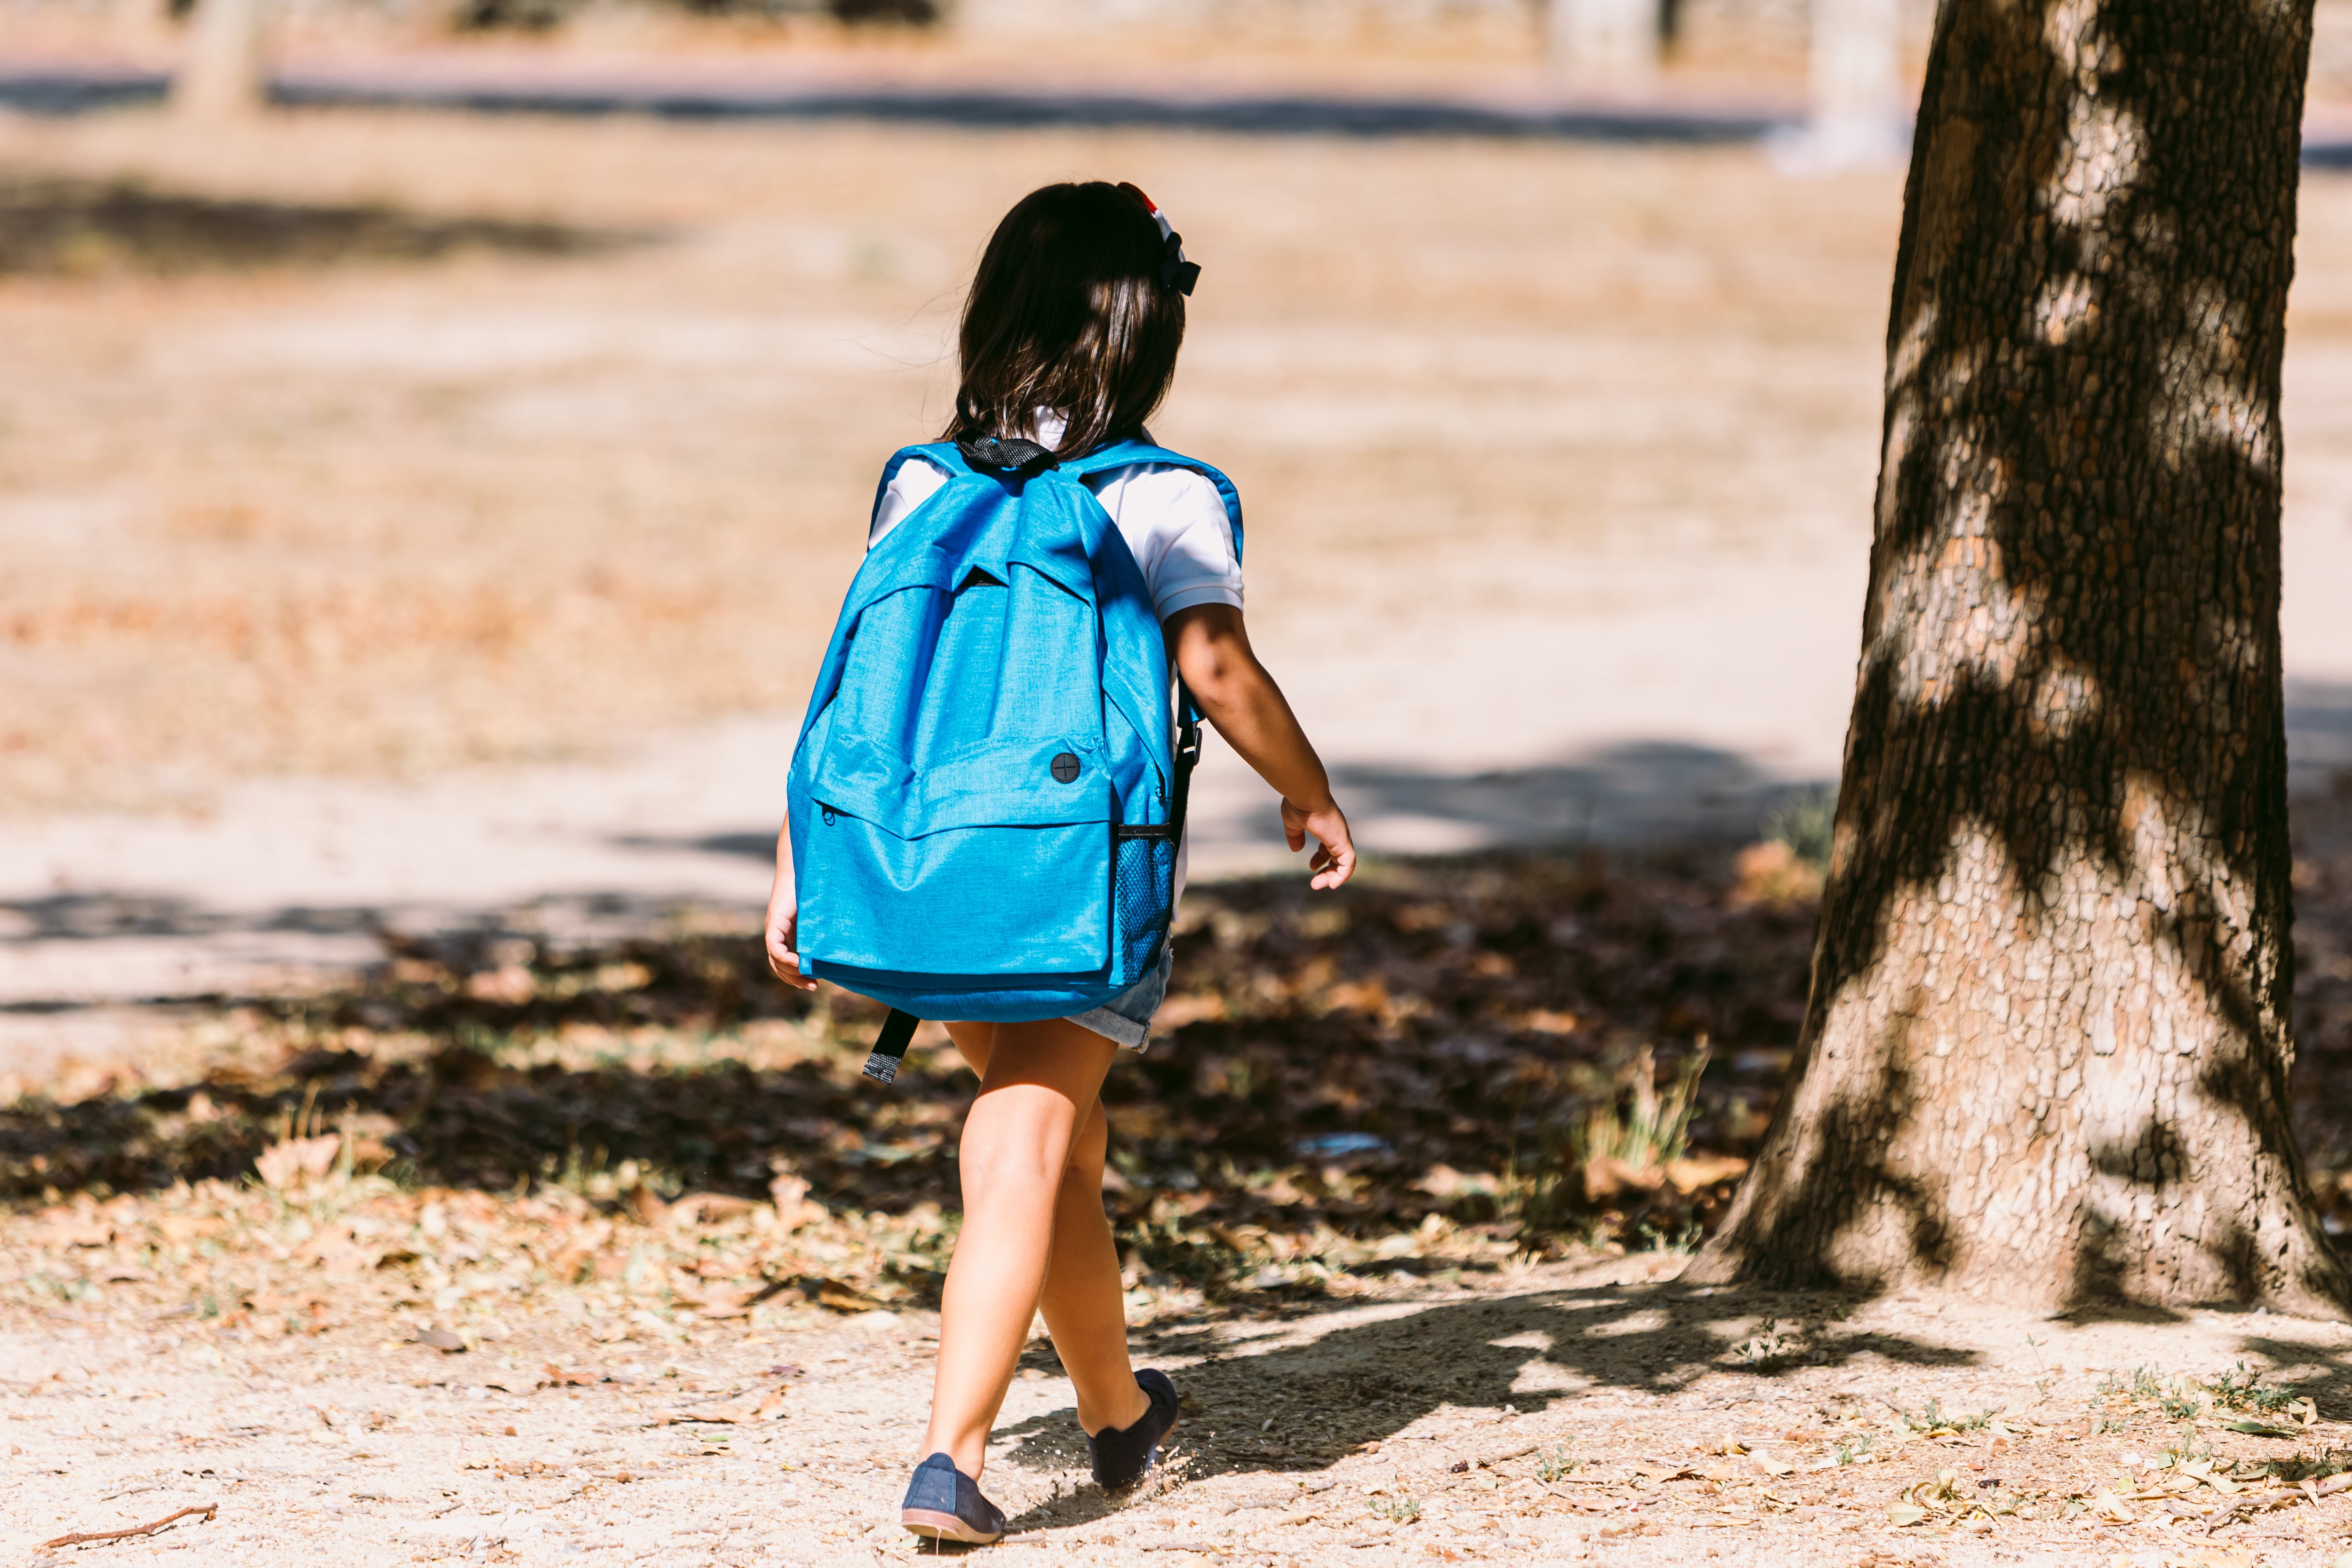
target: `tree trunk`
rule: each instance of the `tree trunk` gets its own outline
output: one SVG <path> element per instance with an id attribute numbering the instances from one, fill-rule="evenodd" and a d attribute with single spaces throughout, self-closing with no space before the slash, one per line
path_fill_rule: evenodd
<path id="1" fill-rule="evenodd" d="M 1572 80 L 1586 86 L 1623 90 L 1647 87 L 1658 73 L 1663 40 L 1661 0 L 1548 0 L 1546 22 L 1549 48 L 1556 66 Z"/>
<path id="2" fill-rule="evenodd" d="M 1812 0 L 1809 62 L 1809 114 L 1801 160 L 1818 171 L 1899 166 L 1906 149 L 1906 122 L 1902 57 L 1902 7 L 1900 0 Z"/>
<path id="3" fill-rule="evenodd" d="M 257 112 L 265 103 L 267 88 L 267 35 L 271 0 L 198 0 L 188 27 L 184 57 L 173 83 L 173 104 L 182 114 L 196 119 L 232 119 Z"/>
<path id="4" fill-rule="evenodd" d="M 1938 1285 L 2027 1305 L 2252 1303 L 2331 1313 L 2347 1299 L 2347 1273 L 2321 1234 L 2286 1117 L 2291 946 L 2281 656 L 2279 381 L 2312 0 L 1944 0 L 1918 117 L 1893 298 L 1881 475 L 1860 670 L 1798 1074 L 1724 1228 L 1688 1277 L 1869 1290 Z"/>

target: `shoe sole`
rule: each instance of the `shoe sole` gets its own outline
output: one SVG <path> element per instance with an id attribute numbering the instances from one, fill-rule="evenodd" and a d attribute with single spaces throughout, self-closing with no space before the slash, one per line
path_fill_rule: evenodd
<path id="1" fill-rule="evenodd" d="M 924 1539 L 947 1540 L 967 1544 L 991 1544 L 1001 1539 L 1003 1531 L 986 1532 L 970 1526 L 951 1512 L 910 1508 L 902 1510 L 902 1524 L 914 1534 Z"/>

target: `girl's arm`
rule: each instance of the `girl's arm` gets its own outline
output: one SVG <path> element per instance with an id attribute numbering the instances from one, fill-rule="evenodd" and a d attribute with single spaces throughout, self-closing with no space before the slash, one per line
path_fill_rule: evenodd
<path id="1" fill-rule="evenodd" d="M 1241 611 L 1227 604 L 1202 604 L 1175 612 L 1164 623 L 1172 662 L 1202 713 L 1240 756 L 1282 797 L 1282 821 L 1290 850 L 1298 852 L 1310 833 L 1320 846 L 1310 861 L 1312 887 L 1336 889 L 1351 876 L 1357 857 L 1346 820 L 1333 798 L 1326 770 L 1276 683 L 1256 659 L 1248 641 Z"/>
<path id="2" fill-rule="evenodd" d="M 772 971 L 785 983 L 811 992 L 816 988 L 815 981 L 801 974 L 796 951 L 796 897 L 792 886 L 789 822 L 779 832 L 776 853 L 776 869 L 764 925 L 764 943 Z"/>

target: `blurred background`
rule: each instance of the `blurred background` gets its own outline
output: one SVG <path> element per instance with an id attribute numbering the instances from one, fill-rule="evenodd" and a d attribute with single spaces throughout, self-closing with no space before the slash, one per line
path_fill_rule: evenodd
<path id="1" fill-rule="evenodd" d="M 1870 535 L 1886 305 L 1907 130 L 1931 15 L 1923 0 L 0 0 L 0 1086 L 65 1093 L 67 1065 L 138 1059 L 237 1004 L 342 980 L 438 932 L 480 939 L 449 982 L 490 1007 L 536 956 L 692 921 L 742 936 L 762 899 L 791 739 L 887 452 L 936 433 L 948 408 L 959 295 L 993 221 L 1025 190 L 1057 178 L 1131 179 L 1165 206 L 1206 270 L 1160 439 L 1226 467 L 1248 507 L 1249 621 L 1377 853 L 1729 852 L 1771 841 L 1745 896 L 1799 907 L 1756 1039 L 1768 1080 L 1801 998 L 1804 897 L 1844 730 Z M 2352 753 L 2352 0 L 2321 0 L 2287 382 L 2287 645 L 2297 787 L 2316 800 Z M 1273 801 L 1213 747 L 1195 819 L 1202 877 L 1281 862 Z"/>

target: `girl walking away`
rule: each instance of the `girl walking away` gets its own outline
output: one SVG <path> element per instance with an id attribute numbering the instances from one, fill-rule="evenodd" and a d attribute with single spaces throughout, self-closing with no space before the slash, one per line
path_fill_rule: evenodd
<path id="1" fill-rule="evenodd" d="M 990 1433 L 1037 1312 L 1071 1380 L 1097 1481 L 1112 1490 L 1144 1479 L 1178 1417 L 1178 1392 L 1164 1372 L 1130 1366 L 1118 1256 L 1100 1197 L 1108 1132 L 1098 1092 L 1120 1048 L 1142 1051 L 1168 984 L 1187 783 L 1203 716 L 1277 793 L 1291 850 L 1314 838 L 1311 885 L 1334 890 L 1352 874 L 1356 852 L 1320 760 L 1249 643 L 1243 619 L 1241 512 L 1231 484 L 1213 467 L 1155 445 L 1143 426 L 1171 382 L 1197 267 L 1156 207 L 1131 184 L 1047 185 L 1015 204 L 986 246 L 961 324 L 961 388 L 946 440 L 898 453 L 885 469 L 862 564 L 827 653 L 794 758 L 765 940 L 774 973 L 803 989 L 827 978 L 893 1008 L 867 1073 L 887 1082 L 916 1018 L 938 1019 L 981 1082 L 960 1144 L 964 1221 L 945 1284 L 932 1412 L 901 1516 L 916 1535 L 986 1544 L 1006 1523 L 979 1488 Z"/>

